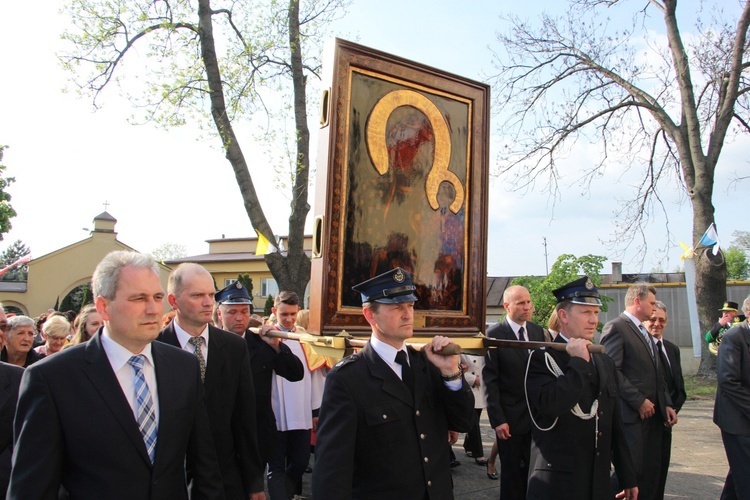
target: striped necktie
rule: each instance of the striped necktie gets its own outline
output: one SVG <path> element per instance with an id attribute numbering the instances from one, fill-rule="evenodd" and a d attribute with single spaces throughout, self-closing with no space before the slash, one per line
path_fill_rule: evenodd
<path id="1" fill-rule="evenodd" d="M 143 373 L 143 367 L 145 360 L 145 355 L 139 355 L 129 358 L 128 363 L 133 367 L 134 373 L 134 381 L 136 413 L 136 418 L 139 428 L 144 440 L 148 454 L 152 463 L 155 457 L 155 449 L 157 438 L 157 426 L 152 396 Z"/>

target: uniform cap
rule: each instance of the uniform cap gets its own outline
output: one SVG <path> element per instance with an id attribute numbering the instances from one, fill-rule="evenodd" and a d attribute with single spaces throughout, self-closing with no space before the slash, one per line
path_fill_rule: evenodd
<path id="1" fill-rule="evenodd" d="M 560 287 L 552 291 L 555 296 L 558 303 L 569 301 L 575 304 L 602 306 L 600 294 L 588 275 Z"/>
<path id="2" fill-rule="evenodd" d="M 738 312 L 739 308 L 738 303 L 730 301 L 726 301 L 723 306 L 719 311 L 725 311 Z"/>
<path id="3" fill-rule="evenodd" d="M 238 280 L 219 291 L 215 295 L 215 300 L 217 304 L 252 304 L 252 300 L 246 288 Z"/>
<path id="4" fill-rule="evenodd" d="M 360 293 L 362 298 L 362 302 L 375 302 L 391 304 L 410 302 L 416 302 L 417 298 L 414 292 L 416 288 L 413 283 L 411 274 L 407 271 L 399 267 L 367 280 L 352 287 L 352 289 Z"/>

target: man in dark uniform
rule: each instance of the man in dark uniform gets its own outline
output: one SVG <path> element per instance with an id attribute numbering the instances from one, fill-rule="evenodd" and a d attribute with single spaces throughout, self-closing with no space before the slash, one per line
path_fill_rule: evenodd
<path id="1" fill-rule="evenodd" d="M 726 332 L 718 352 L 717 363 L 717 377 L 718 381 L 713 420 L 720 429 L 729 465 L 729 470 L 721 496 L 721 500 L 749 499 L 750 493 L 750 325 L 745 321 Z M 750 295 L 743 302 L 742 311 L 750 318 Z"/>
<path id="2" fill-rule="evenodd" d="M 496 433 L 498 453 L 501 465 L 500 474 L 500 500 L 523 500 L 525 496 L 529 466 L 532 426 L 523 390 L 523 381 L 529 353 L 527 349 L 488 349 L 483 374 L 487 394 L 488 414 L 490 422 Z M 545 341 L 544 328 L 530 321 L 533 314 L 533 304 L 528 290 L 522 286 L 509 286 L 503 294 L 503 306 L 507 313 L 505 319 L 487 330 L 488 337 L 506 340 Z"/>
<path id="3" fill-rule="evenodd" d="M 313 475 L 313 497 L 327 500 L 372 499 L 453 499 L 449 462 L 448 430 L 468 432 L 473 420 L 473 396 L 461 373 L 458 355 L 442 356 L 437 353 L 454 341 L 437 335 L 420 353 L 404 344 L 413 334 L 415 291 L 410 274 L 402 268 L 397 268 L 352 287 L 362 295 L 364 316 L 373 329 L 371 339 L 362 351 L 339 362 L 328 375 L 318 423 L 315 469 Z"/>
<path id="4" fill-rule="evenodd" d="M 597 289 L 588 277 L 584 277 L 553 291 L 556 297 L 561 330 L 553 342 L 565 344 L 565 352 L 540 347 L 531 354 L 526 381 L 526 387 L 529 409 L 533 422 L 530 472 L 528 477 L 527 499 L 565 499 L 576 500 L 613 498 L 610 483 L 610 459 L 614 463 L 622 491 L 618 497 L 634 500 L 638 493 L 636 478 L 626 440 L 618 405 L 618 380 L 614 362 L 606 355 L 589 353 L 588 348 L 596 331 L 601 302 Z"/>
<path id="5" fill-rule="evenodd" d="M 271 388 L 273 373 L 293 382 L 302 380 L 304 371 L 302 363 L 280 339 L 257 334 L 247 330 L 251 320 L 251 308 L 252 300 L 246 288 L 238 281 L 215 293 L 215 299 L 218 305 L 217 314 L 220 323 L 219 327 L 238 335 L 246 340 L 249 351 L 252 374 L 255 391 L 258 445 L 263 463 L 267 463 L 271 453 L 277 448 L 276 435 L 276 422 L 271 403 Z"/>

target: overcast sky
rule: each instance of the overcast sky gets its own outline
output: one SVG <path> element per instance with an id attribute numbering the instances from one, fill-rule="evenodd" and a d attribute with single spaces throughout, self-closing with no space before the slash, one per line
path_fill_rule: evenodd
<path id="1" fill-rule="evenodd" d="M 61 92 L 67 80 L 56 59 L 65 18 L 58 14 L 58 0 L 35 1 L 32 13 L 25 2 L 0 2 L 0 143 L 10 145 L 3 162 L 17 182 L 9 187 L 18 216 L 12 220 L 13 228 L 0 244 L 0 251 L 19 238 L 30 247 L 35 258 L 87 237 L 94 217 L 106 208 L 117 220 L 118 240 L 140 251 L 150 251 L 165 243 L 185 244 L 191 256 L 208 252 L 207 239 L 253 236 L 233 174 L 215 138 L 205 136 L 193 125 L 166 131 L 150 125 L 131 126 L 127 121 L 133 111 L 114 87 L 104 95 L 104 107 L 94 113 L 90 100 Z M 490 184 L 488 274 L 492 276 L 545 273 L 545 237 L 550 267 L 559 254 L 598 254 L 624 263 L 624 272 L 647 272 L 659 264 L 669 272 L 679 265 L 679 247 L 666 251 L 665 220 L 658 218 L 651 223 L 649 253 L 641 265 L 632 245 L 609 250 L 601 242 L 611 239 L 615 227 L 612 218 L 617 200 L 630 195 L 635 180 L 613 168 L 594 183 L 594 189 L 588 193 L 576 183 L 581 167 L 590 163 L 594 148 L 582 143 L 563 164 L 569 173 L 561 180 L 562 195 L 555 205 L 540 189 L 514 193 L 505 179 L 494 178 Z M 500 50 L 494 34 L 504 27 L 498 16 L 511 10 L 532 20 L 544 9 L 559 8 L 560 2 L 526 2 L 525 8 L 511 1 L 452 1 L 354 0 L 348 14 L 332 28 L 331 34 L 482 82 L 494 72 L 491 49 Z M 729 244 L 733 230 L 749 230 L 745 218 L 747 203 L 737 187 L 730 185 L 731 178 L 748 170 L 746 137 L 727 143 L 717 170 L 715 192 L 716 217 L 722 244 Z M 267 215 L 276 234 L 286 234 L 288 194 L 274 189 L 270 178 L 263 182 L 256 180 Z M 691 241 L 691 207 L 677 188 L 666 194 L 670 228 L 677 240 Z M 242 146 L 252 163 L 252 174 L 259 177 L 267 160 L 264 147 L 252 144 L 252 134 L 240 125 Z M 497 168 L 498 125 L 493 121 L 490 160 L 491 170 Z M 682 2 L 679 14 L 691 13 L 691 2 Z M 683 34 L 690 33 L 690 23 L 683 25 Z"/>

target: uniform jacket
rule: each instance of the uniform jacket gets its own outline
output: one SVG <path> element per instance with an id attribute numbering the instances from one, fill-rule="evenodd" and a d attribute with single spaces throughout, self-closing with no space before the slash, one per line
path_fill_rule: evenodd
<path id="1" fill-rule="evenodd" d="M 639 409 L 645 399 L 649 399 L 657 408 L 656 413 L 661 415 L 666 420 L 666 407 L 672 405 L 666 386 L 660 362 L 656 361 L 658 355 L 652 358 L 647 343 L 641 332 L 627 316 L 623 314 L 617 318 L 610 321 L 604 326 L 601 344 L 605 346 L 607 355 L 613 360 L 617 369 L 623 419 L 624 423 L 634 423 L 640 421 Z M 656 344 L 653 344 L 654 353 L 658 354 Z"/>
<path id="2" fill-rule="evenodd" d="M 531 422 L 529 418 L 523 387 L 524 374 L 528 357 L 528 351 L 523 349 L 508 349 L 492 348 L 487 351 L 485 365 L 483 371 L 483 376 L 487 391 L 487 410 L 491 426 L 495 428 L 504 423 L 508 423 L 512 435 L 528 434 L 531 430 Z M 519 340 L 506 319 L 488 329 L 487 333 L 488 337 L 506 340 Z M 530 341 L 545 341 L 544 330 L 540 325 L 526 321 L 526 327 Z"/>
<path id="3" fill-rule="evenodd" d="M 206 402 L 213 439 L 215 444 L 227 499 L 246 498 L 248 493 L 263 491 L 263 480 L 264 466 L 261 461 L 257 445 L 255 401 L 254 391 L 248 351 L 244 340 L 235 334 L 221 330 L 209 325 L 208 354 L 204 385 L 206 397 Z M 159 335 L 158 340 L 180 348 L 173 321 Z"/>
<path id="4" fill-rule="evenodd" d="M 313 497 L 329 500 L 373 499 L 453 499 L 452 484 L 449 465 L 448 429 L 465 432 L 470 429 L 474 416 L 472 392 L 464 380 L 459 391 L 451 391 L 445 387 L 438 370 L 428 362 L 425 356 L 409 348 L 414 382 L 414 395 L 368 343 L 362 351 L 339 362 L 327 376 L 321 409 L 317 434 L 315 471 L 313 475 Z"/>
<path id="5" fill-rule="evenodd" d="M 746 321 L 740 325 L 734 327 L 725 333 L 717 356 L 717 374 L 718 382 L 713 419 L 714 423 L 725 433 L 750 437 L 750 328 Z"/>
<path id="6" fill-rule="evenodd" d="M 301 361 L 284 343 L 280 343 L 280 352 L 276 353 L 274 349 L 261 339 L 258 335 L 248 331 L 245 336 L 250 358 L 255 394 L 258 436 L 258 445 L 262 461 L 266 463 L 275 449 L 277 441 L 276 422 L 271 403 L 271 392 L 273 373 L 278 375 L 292 382 L 302 380 L 305 372 Z"/>
<path id="7" fill-rule="evenodd" d="M 26 369 L 21 382 L 15 427 L 16 442 L 8 498 L 13 500 L 42 499 L 57 500 L 60 483 L 64 486 L 72 499 L 102 499 L 121 500 L 143 499 L 176 500 L 189 498 L 184 472 L 187 467 L 195 471 L 190 491 L 190 499 L 224 498 L 215 451 L 209 428 L 198 364 L 190 354 L 156 342 L 152 344 L 159 404 L 159 423 L 155 459 L 152 465 L 132 410 L 101 345 L 101 330 L 88 342 L 72 347 L 45 359 Z"/>
<path id="8" fill-rule="evenodd" d="M 687 397 L 684 383 L 684 379 L 681 367 L 681 357 L 679 347 L 667 340 L 662 340 L 664 348 L 670 364 L 670 366 L 665 368 L 666 381 L 673 407 L 678 413 L 685 402 Z M 666 370 L 670 370 L 670 373 L 666 373 Z"/>
<path id="9" fill-rule="evenodd" d="M 5 363 L 0 363 L 0 498 L 5 498 L 11 473 L 11 459 L 13 447 L 13 422 L 16 409 L 19 388 L 24 369 L 20 367 Z"/>
<path id="10" fill-rule="evenodd" d="M 531 357 L 527 382 L 527 389 L 531 413 L 539 426 L 545 429 L 553 424 L 554 418 L 558 419 L 550 431 L 541 431 L 535 426 L 532 431 L 532 444 L 527 499 L 556 499 L 563 500 L 612 499 L 610 481 L 610 457 L 614 464 L 622 488 L 636 486 L 636 478 L 626 441 L 621 415 L 617 410 L 618 400 L 618 382 L 616 369 L 611 359 L 605 355 L 593 354 L 593 362 L 587 362 L 580 358 L 571 358 L 567 353 L 541 348 L 534 351 Z M 596 417 L 585 421 L 570 412 L 577 402 L 584 413 L 589 413 L 594 399 L 598 399 L 598 435 Z M 550 371 L 545 360 L 547 352 L 564 374 L 558 378 Z M 559 335 L 554 342 L 566 343 Z"/>

